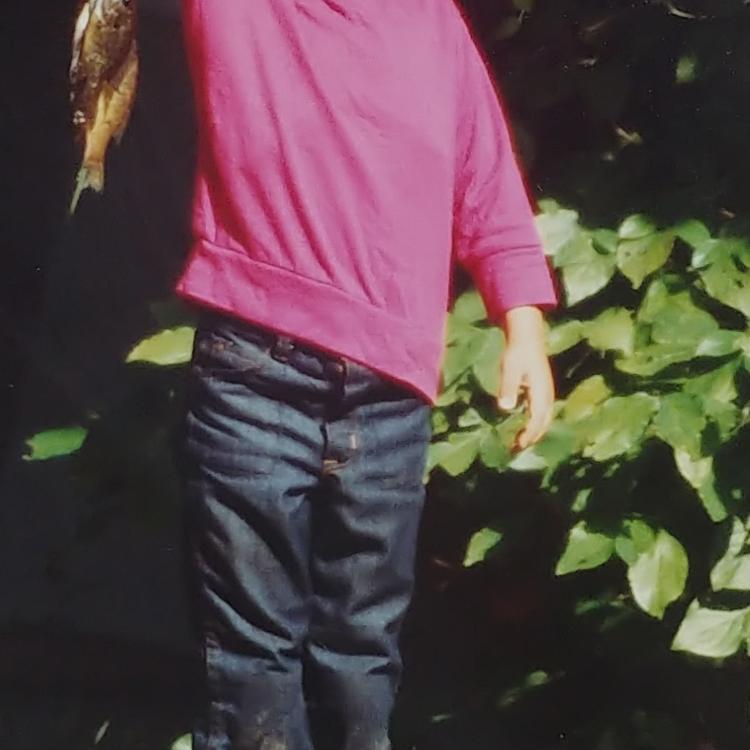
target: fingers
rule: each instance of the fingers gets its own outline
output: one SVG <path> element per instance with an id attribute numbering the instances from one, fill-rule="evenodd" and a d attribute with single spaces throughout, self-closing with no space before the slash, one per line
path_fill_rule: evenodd
<path id="1" fill-rule="evenodd" d="M 530 411 L 529 419 L 525 427 L 519 434 L 516 440 L 517 449 L 522 450 L 536 444 L 547 434 L 552 422 L 552 409 L 541 411 Z"/>
<path id="2" fill-rule="evenodd" d="M 510 411 L 516 408 L 523 383 L 523 370 L 517 364 L 514 358 L 510 357 L 506 357 L 502 364 L 501 371 L 501 378 L 500 391 L 498 399 L 498 405 L 501 410 L 506 411 Z"/>
<path id="3" fill-rule="evenodd" d="M 547 433 L 552 423 L 554 402 L 554 391 L 551 382 L 545 379 L 535 379 L 530 382 L 528 393 L 528 405 L 529 417 L 525 427 L 517 436 L 516 443 L 518 449 L 522 450 L 539 442 Z"/>
<path id="4" fill-rule="evenodd" d="M 522 450 L 540 441 L 550 428 L 553 418 L 555 394 L 555 386 L 549 361 L 542 346 L 534 346 L 532 342 L 524 342 L 521 346 L 509 346 L 505 349 L 501 363 L 500 391 L 498 397 L 498 407 L 507 412 L 516 408 L 520 397 L 522 397 L 528 414 L 528 418 L 524 427 L 515 438 L 515 450 Z"/>

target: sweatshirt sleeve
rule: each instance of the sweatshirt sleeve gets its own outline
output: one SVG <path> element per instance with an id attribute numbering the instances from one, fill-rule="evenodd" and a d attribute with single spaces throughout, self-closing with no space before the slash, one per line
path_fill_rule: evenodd
<path id="1" fill-rule="evenodd" d="M 471 275 L 485 303 L 491 320 L 498 322 L 504 312 L 514 307 L 532 305 L 548 308 L 557 303 L 555 288 L 534 221 L 533 213 L 514 152 L 505 114 L 487 67 L 465 24 L 462 25 L 458 54 L 458 121 L 454 221 L 454 248 L 457 259 Z"/>

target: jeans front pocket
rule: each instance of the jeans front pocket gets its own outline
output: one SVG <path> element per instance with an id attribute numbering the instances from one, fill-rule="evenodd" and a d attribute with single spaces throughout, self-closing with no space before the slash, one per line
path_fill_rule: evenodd
<path id="1" fill-rule="evenodd" d="M 217 379 L 229 381 L 240 381 L 248 375 L 261 373 L 269 364 L 272 336 L 260 330 L 244 329 L 241 325 L 229 321 L 207 326 L 200 323 L 196 330 L 191 366 L 193 373 L 205 379 Z"/>

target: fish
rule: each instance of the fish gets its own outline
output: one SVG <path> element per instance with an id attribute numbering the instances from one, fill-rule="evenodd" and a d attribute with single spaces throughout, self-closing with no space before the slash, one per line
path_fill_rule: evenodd
<path id="1" fill-rule="evenodd" d="M 104 187 L 106 154 L 112 140 L 119 144 L 127 128 L 134 105 L 138 85 L 139 61 L 137 38 L 137 0 L 79 0 L 74 26 L 69 74 L 72 121 L 78 142 L 82 144 L 82 158 L 75 182 L 69 213 L 74 214 L 84 190 L 102 191 Z"/>

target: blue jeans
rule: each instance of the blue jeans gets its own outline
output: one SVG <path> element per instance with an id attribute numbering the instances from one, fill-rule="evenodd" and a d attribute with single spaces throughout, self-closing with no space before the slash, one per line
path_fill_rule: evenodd
<path id="1" fill-rule="evenodd" d="M 191 599 L 203 650 L 204 678 L 203 711 L 193 730 L 193 750 L 388 750 L 388 721 L 400 678 L 399 631 L 412 594 L 416 536 L 423 503 L 423 475 L 430 430 L 428 405 L 423 399 L 366 367 L 226 316 L 205 311 L 197 330 L 190 372 L 182 460 Z"/>

